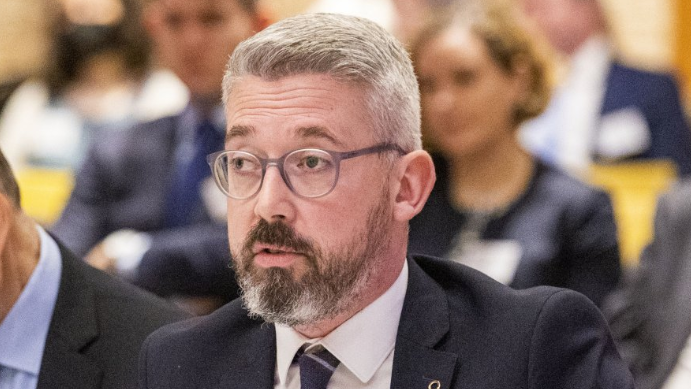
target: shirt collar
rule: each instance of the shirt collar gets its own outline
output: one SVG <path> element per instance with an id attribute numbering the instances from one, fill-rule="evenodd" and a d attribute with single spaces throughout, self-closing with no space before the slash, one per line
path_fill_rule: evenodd
<path id="1" fill-rule="evenodd" d="M 41 227 L 37 226 L 40 239 L 40 256 L 39 261 L 24 289 L 4 320 L 0 325 L 0 365 L 37 375 L 39 371 L 46 339 L 58 293 L 62 268 L 61 256 L 57 244 Z"/>
<path id="2" fill-rule="evenodd" d="M 603 81 L 611 62 L 612 53 L 611 52 L 611 46 L 608 41 L 604 36 L 598 35 L 592 37 L 585 41 L 573 56 L 571 61 L 569 78 L 568 83 L 574 85 L 580 85 L 584 84 L 600 85 Z"/>
<path id="3" fill-rule="evenodd" d="M 340 361 L 340 366 L 346 366 L 361 382 L 366 383 L 370 380 L 394 348 L 397 331 L 408 282 L 408 266 L 405 260 L 402 271 L 389 289 L 376 300 L 321 339 L 308 339 L 290 327 L 282 325 L 276 325 L 277 352 L 277 371 L 280 382 L 286 382 L 287 375 L 295 354 L 300 347 L 306 342 L 321 344 Z"/>

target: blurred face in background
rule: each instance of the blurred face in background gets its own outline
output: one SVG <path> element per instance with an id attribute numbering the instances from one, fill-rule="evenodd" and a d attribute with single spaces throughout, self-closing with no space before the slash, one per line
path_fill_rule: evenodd
<path id="1" fill-rule="evenodd" d="M 484 42 L 469 29 L 458 27 L 450 27 L 433 35 L 416 53 L 416 68 L 420 84 L 422 111 L 425 133 L 436 147 L 448 158 L 455 158 L 478 155 L 488 148 L 513 136 L 516 126 L 514 113 L 517 102 L 525 96 L 524 77 L 519 71 L 511 73 L 504 70 L 493 60 Z"/>
<path id="2" fill-rule="evenodd" d="M 258 17 L 251 14 L 235 0 L 156 0 L 150 6 L 146 15 L 147 24 L 157 50 L 157 54 L 162 64 L 172 70 L 188 87 L 193 98 L 204 98 L 215 99 L 220 98 L 222 78 L 227 60 L 238 43 L 252 35 L 259 27 Z"/>
<path id="3" fill-rule="evenodd" d="M 523 8 L 526 14 L 535 24 L 537 28 L 545 37 L 555 49 L 564 54 L 572 55 L 591 35 L 605 31 L 605 24 L 597 0 L 522 0 Z"/>

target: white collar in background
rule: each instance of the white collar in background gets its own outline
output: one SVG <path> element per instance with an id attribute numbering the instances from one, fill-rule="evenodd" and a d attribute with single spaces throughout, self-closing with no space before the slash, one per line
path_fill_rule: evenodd
<path id="1" fill-rule="evenodd" d="M 598 35 L 590 38 L 585 42 L 581 46 L 572 57 L 570 61 L 568 75 L 566 82 L 568 88 L 580 86 L 584 82 L 589 85 L 597 85 L 603 83 L 610 65 L 612 58 L 611 46 L 605 36 Z"/>

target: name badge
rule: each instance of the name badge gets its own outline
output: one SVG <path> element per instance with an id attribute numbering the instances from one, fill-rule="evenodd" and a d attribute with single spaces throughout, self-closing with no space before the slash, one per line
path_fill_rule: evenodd
<path id="1" fill-rule="evenodd" d="M 476 241 L 465 244 L 463 249 L 450 258 L 456 262 L 466 265 L 482 272 L 496 280 L 504 284 L 509 284 L 513 279 L 523 252 L 522 248 L 518 241 L 512 240 L 487 240 L 483 241 Z"/>

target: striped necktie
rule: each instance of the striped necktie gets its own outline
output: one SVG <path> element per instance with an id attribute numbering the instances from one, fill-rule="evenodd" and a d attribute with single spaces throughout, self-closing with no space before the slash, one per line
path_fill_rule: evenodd
<path id="1" fill-rule="evenodd" d="M 301 389 L 326 389 L 329 381 L 333 373 L 341 362 L 327 350 L 320 345 L 305 351 L 308 345 L 304 345 L 296 354 L 296 358 L 299 364 L 300 374 Z"/>

